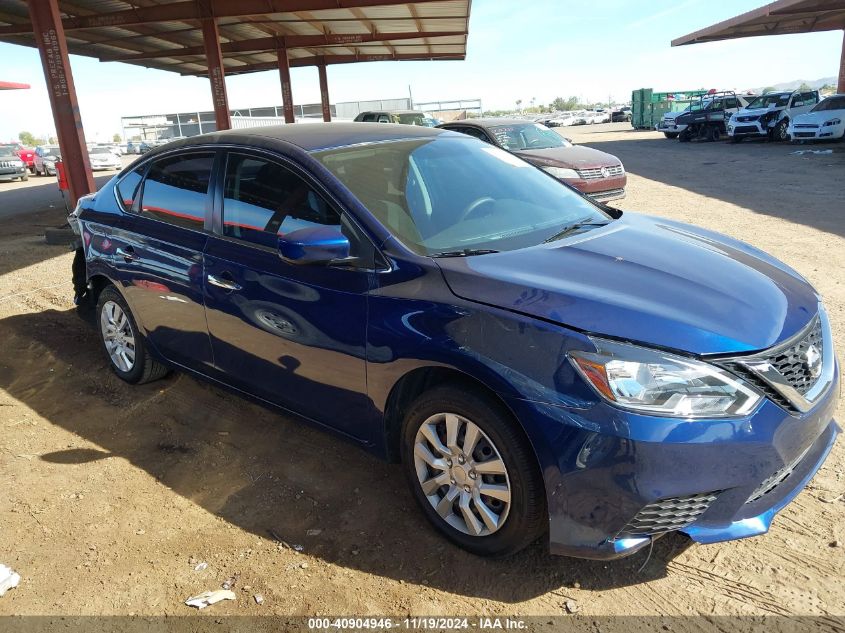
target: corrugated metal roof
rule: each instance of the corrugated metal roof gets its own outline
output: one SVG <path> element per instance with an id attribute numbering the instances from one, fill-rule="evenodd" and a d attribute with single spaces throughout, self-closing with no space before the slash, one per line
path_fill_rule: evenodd
<path id="1" fill-rule="evenodd" d="M 845 29 L 845 0 L 779 0 L 754 10 L 674 40 L 671 45 L 676 46 L 722 40 L 771 35 L 804 33 L 831 30 Z"/>
<path id="2" fill-rule="evenodd" d="M 71 53 L 187 74 L 206 74 L 201 23 L 203 7 L 208 6 L 217 20 L 226 74 L 236 74 L 268 69 L 276 62 L 276 49 L 285 37 L 290 59 L 298 65 L 345 63 L 377 59 L 461 59 L 465 58 L 471 0 L 426 0 L 392 3 L 388 0 L 210 0 L 204 3 L 182 0 L 59 0 L 58 4 L 65 24 L 68 47 Z M 1 0 L 0 5 L 0 41 L 35 47 L 26 0 Z M 321 38 L 320 42 L 290 43 L 289 39 L 298 36 Z M 285 10 L 281 12 L 245 14 L 252 7 L 256 10 Z"/>

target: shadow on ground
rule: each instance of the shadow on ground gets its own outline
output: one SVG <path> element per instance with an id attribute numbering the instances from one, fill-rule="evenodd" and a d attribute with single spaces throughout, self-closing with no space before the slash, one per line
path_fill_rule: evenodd
<path id="1" fill-rule="evenodd" d="M 541 542 L 509 560 L 492 561 L 476 558 L 448 544 L 429 527 L 412 499 L 399 466 L 384 463 L 348 443 L 181 374 L 137 388 L 124 384 L 109 371 L 94 331 L 73 310 L 41 312 L 0 319 L 0 387 L 50 422 L 98 445 L 102 449 L 77 449 L 52 452 L 40 458 L 55 464 L 89 464 L 120 456 L 153 476 L 168 488 L 242 529 L 263 537 L 304 544 L 308 552 L 330 563 L 467 596 L 517 603 L 552 591 L 565 596 L 566 587 L 577 581 L 583 589 L 599 590 L 638 584 L 665 576 L 667 563 L 690 544 L 685 537 L 673 535 L 657 541 L 646 565 L 647 551 L 614 563 L 551 557 Z M 317 538 L 304 538 L 307 529 L 324 530 Z"/>
<path id="2" fill-rule="evenodd" d="M 763 214 L 788 220 L 845 237 L 845 219 L 842 215 L 845 203 L 841 180 L 845 167 L 845 143 L 792 145 L 749 140 L 736 145 L 728 142 L 708 143 L 704 142 L 682 143 L 648 132 L 630 130 L 630 138 L 605 140 L 605 134 L 628 135 L 618 130 L 596 130 L 582 133 L 579 137 L 581 144 L 618 156 L 629 173 L 733 204 Z M 817 151 L 833 150 L 831 154 L 812 154 Z M 624 200 L 613 206 L 624 208 Z"/>

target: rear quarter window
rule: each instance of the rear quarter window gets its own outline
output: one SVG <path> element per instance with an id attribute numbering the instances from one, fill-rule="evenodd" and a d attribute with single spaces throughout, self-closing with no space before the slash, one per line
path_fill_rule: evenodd
<path id="1" fill-rule="evenodd" d="M 124 210 L 128 212 L 133 210 L 134 203 L 138 197 L 143 174 L 143 166 L 130 172 L 119 181 L 116 187 L 117 197 Z"/>

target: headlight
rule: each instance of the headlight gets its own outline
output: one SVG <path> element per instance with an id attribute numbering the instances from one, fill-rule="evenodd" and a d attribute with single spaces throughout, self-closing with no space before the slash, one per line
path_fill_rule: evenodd
<path id="1" fill-rule="evenodd" d="M 579 373 L 596 392 L 606 400 L 621 408 L 637 412 L 686 418 L 712 418 L 742 416 L 751 412 L 763 397 L 749 385 L 730 373 L 710 364 L 651 349 L 599 339 L 591 338 L 598 351 L 594 353 L 578 351 L 569 352 L 570 361 Z"/>
<path id="2" fill-rule="evenodd" d="M 826 122 L 823 125 L 823 127 L 834 126 L 840 125 L 842 120 L 838 119 L 834 119 Z"/>
<path id="3" fill-rule="evenodd" d="M 543 166 L 542 169 L 555 177 L 561 179 L 576 179 L 580 178 L 580 177 L 576 170 L 556 167 L 550 166 Z"/>

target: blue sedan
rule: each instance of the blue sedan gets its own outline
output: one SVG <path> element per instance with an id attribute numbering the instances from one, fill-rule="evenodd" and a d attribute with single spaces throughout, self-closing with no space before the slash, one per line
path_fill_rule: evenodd
<path id="1" fill-rule="evenodd" d="M 345 437 L 402 467 L 421 509 L 433 526 L 457 545 L 483 556 L 509 556 L 539 538 L 548 538 L 552 554 L 611 559 L 631 554 L 667 532 L 681 531 L 702 544 L 761 534 L 823 464 L 839 431 L 833 415 L 838 395 L 839 371 L 826 312 L 815 290 L 794 269 L 743 243 L 696 227 L 597 205 L 519 157 L 460 133 L 419 127 L 352 123 L 235 130 L 177 141 L 152 150 L 78 204 L 70 219 L 81 235 L 74 275 L 78 301 L 95 305 L 101 344 L 115 374 L 129 383 L 144 383 L 175 369 L 211 381 Z"/>

